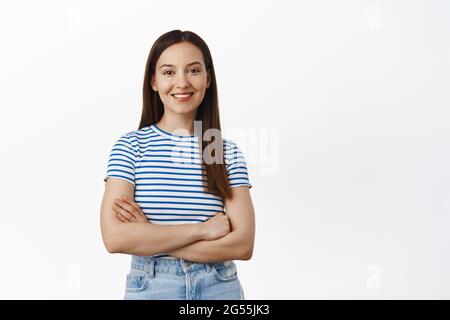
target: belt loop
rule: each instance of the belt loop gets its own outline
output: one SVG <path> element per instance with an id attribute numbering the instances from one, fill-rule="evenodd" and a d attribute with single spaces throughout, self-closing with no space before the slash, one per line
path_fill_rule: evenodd
<path id="1" fill-rule="evenodd" d="M 148 262 L 148 270 L 149 276 L 150 278 L 154 278 L 155 276 L 155 258 L 153 257 L 152 256 Z"/>
<path id="2" fill-rule="evenodd" d="M 206 269 L 208 273 L 211 272 L 212 267 L 211 264 L 212 263 L 206 263 L 205 266 L 206 264 Z"/>

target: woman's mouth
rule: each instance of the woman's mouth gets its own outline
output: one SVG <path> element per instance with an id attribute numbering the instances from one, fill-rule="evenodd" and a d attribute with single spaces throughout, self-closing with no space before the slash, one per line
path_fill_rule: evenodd
<path id="1" fill-rule="evenodd" d="M 185 102 L 189 101 L 190 98 L 193 94 L 193 92 L 189 92 L 191 93 L 175 94 L 171 94 L 171 96 L 175 98 L 176 101 L 181 102 Z"/>

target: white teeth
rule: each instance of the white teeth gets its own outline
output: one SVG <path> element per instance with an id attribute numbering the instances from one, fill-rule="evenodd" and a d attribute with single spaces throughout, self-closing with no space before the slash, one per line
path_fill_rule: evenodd
<path id="1" fill-rule="evenodd" d="M 192 94 L 174 94 L 173 96 L 177 98 L 186 98 L 190 96 Z"/>

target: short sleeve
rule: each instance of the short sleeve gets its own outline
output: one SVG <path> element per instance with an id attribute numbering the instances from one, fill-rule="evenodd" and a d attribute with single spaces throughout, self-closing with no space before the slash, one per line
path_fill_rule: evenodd
<path id="1" fill-rule="evenodd" d="M 250 182 L 248 171 L 245 158 L 242 152 L 237 144 L 229 140 L 227 140 L 224 147 L 225 149 L 225 155 L 226 167 L 228 175 L 229 185 L 231 187 L 248 186 L 250 189 L 252 186 Z"/>
<path id="2" fill-rule="evenodd" d="M 125 133 L 115 142 L 110 153 L 107 165 L 107 171 L 103 182 L 107 182 L 108 177 L 113 177 L 125 180 L 135 185 L 136 156 L 132 145 L 129 137 Z"/>

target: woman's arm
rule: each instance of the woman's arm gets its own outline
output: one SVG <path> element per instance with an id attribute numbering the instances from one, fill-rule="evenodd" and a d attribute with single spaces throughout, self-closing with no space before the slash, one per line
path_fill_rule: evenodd
<path id="1" fill-rule="evenodd" d="M 138 255 L 151 255 L 171 251 L 197 241 L 204 239 L 203 229 L 200 224 L 167 225 L 156 225 L 148 223 L 136 222 L 125 223 L 121 222 L 113 210 L 113 204 L 115 200 L 125 196 L 132 199 L 134 195 L 134 185 L 124 180 L 110 177 L 106 183 L 104 195 L 101 206 L 100 222 L 103 241 L 108 252 L 113 253 L 124 253 Z"/>
<path id="2" fill-rule="evenodd" d="M 248 187 L 236 187 L 232 189 L 233 196 L 231 200 L 225 199 L 226 212 L 230 220 L 232 232 L 219 239 L 210 241 L 202 240 L 172 251 L 167 253 L 175 257 L 197 262 L 206 263 L 217 262 L 231 260 L 248 260 L 252 257 L 254 244 L 255 232 L 255 215 L 250 193 Z"/>

